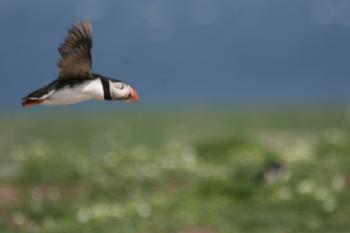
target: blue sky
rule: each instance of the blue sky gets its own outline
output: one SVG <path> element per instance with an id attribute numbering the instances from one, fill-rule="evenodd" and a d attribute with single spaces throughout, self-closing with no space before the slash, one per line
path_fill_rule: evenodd
<path id="1" fill-rule="evenodd" d="M 131 83 L 139 92 L 144 104 L 163 103 L 228 103 L 315 102 L 320 103 L 349 102 L 350 96 L 350 1 L 345 0 L 174 0 L 42 0 L 22 1 L 18 0 L 0 0 L 0 25 L 1 29 L 0 64 L 2 82 L 0 94 L 0 105 L 11 106 L 18 106 L 21 97 L 33 90 L 44 85 L 57 77 L 57 46 L 62 42 L 69 27 L 80 19 L 91 19 L 94 28 L 93 71 Z"/>

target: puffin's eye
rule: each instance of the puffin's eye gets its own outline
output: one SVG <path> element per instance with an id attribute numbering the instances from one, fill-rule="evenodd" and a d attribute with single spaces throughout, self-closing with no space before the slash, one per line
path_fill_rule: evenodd
<path id="1" fill-rule="evenodd" d="M 117 88 L 122 90 L 124 88 L 124 84 L 122 83 L 114 83 L 114 86 Z"/>

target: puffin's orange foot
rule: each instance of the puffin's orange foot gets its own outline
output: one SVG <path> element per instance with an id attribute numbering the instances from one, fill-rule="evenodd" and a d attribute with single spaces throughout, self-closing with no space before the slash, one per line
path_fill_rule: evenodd
<path id="1" fill-rule="evenodd" d="M 26 107 L 30 107 L 34 105 L 38 105 L 42 103 L 45 100 L 39 99 L 31 99 L 25 98 L 24 100 L 23 98 L 22 105 L 22 106 L 28 108 Z"/>

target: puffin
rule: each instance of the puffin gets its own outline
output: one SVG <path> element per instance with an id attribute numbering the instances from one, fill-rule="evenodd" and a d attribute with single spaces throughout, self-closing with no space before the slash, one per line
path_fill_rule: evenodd
<path id="1" fill-rule="evenodd" d="M 58 63 L 59 73 L 58 78 L 47 85 L 37 90 L 22 98 L 22 107 L 30 107 L 36 105 L 64 105 L 73 104 L 88 100 L 122 101 L 135 102 L 139 100 L 138 92 L 128 84 L 122 81 L 114 79 L 95 73 L 91 71 L 92 63 L 91 51 L 92 47 L 92 27 L 90 21 L 81 21 L 70 28 L 64 42 L 57 48 L 60 55 Z"/>

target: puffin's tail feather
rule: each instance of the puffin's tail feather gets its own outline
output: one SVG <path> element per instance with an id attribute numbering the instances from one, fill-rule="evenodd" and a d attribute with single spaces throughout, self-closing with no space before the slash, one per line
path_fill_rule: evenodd
<path id="1" fill-rule="evenodd" d="M 42 103 L 44 101 L 43 99 L 31 98 L 26 97 L 22 99 L 22 106 L 25 107 L 30 107 L 34 105 L 38 105 Z"/>

